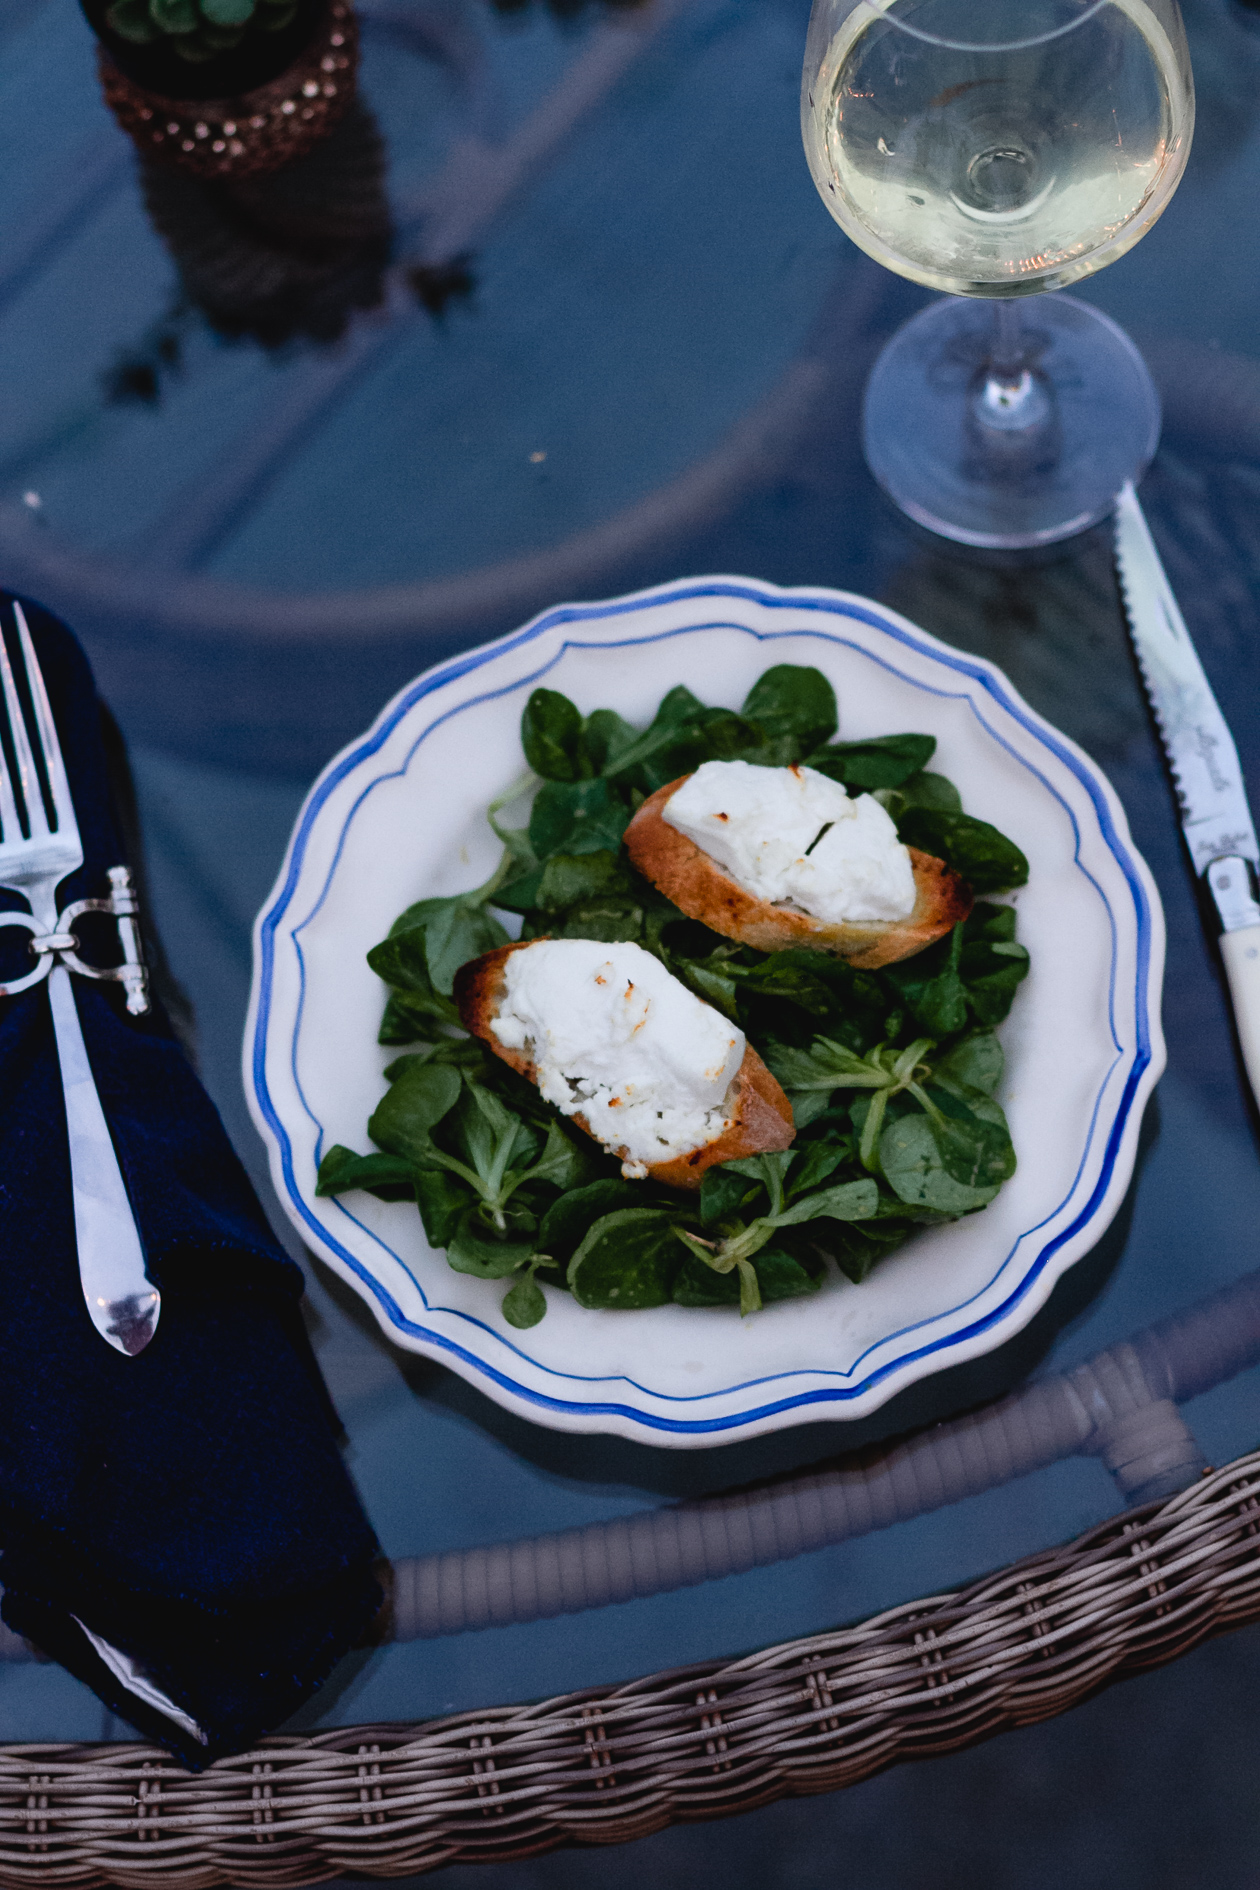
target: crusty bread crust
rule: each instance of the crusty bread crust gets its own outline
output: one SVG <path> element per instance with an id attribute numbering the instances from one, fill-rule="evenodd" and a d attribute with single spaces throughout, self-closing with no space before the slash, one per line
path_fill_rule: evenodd
<path id="1" fill-rule="evenodd" d="M 972 889 L 940 859 L 908 847 L 917 890 L 916 904 L 908 919 L 894 922 L 824 922 L 802 912 L 774 904 L 745 890 L 694 842 L 663 819 L 664 807 L 689 776 L 682 776 L 656 791 L 638 809 L 625 832 L 625 844 L 634 866 L 683 912 L 724 936 L 767 953 L 795 947 L 827 952 L 844 958 L 857 967 L 872 969 L 912 956 L 947 933 L 971 912 Z"/>
<path id="2" fill-rule="evenodd" d="M 665 1185 L 688 1190 L 698 1190 L 704 1170 L 723 1161 L 786 1149 L 795 1139 L 795 1126 L 791 1106 L 784 1091 L 750 1044 L 727 1094 L 728 1125 L 720 1137 L 683 1156 L 648 1166 L 648 1177 Z M 455 976 L 454 995 L 464 1027 L 525 1078 L 536 1083 L 536 1069 L 525 1052 L 502 1045 L 491 1029 L 505 990 L 505 962 L 509 955 L 543 940 L 516 942 L 496 949 L 464 965 Z M 581 1114 L 568 1118 L 596 1140 Z"/>

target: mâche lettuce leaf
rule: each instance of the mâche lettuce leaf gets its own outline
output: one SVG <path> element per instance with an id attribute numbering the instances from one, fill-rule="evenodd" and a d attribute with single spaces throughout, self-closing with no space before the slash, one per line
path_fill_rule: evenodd
<path id="1" fill-rule="evenodd" d="M 414 1201 L 429 1240 L 456 1270 L 507 1285 L 501 1313 L 519 1330 L 536 1324 L 548 1306 L 539 1279 L 592 1309 L 635 1310 L 667 1303 L 753 1312 L 767 1302 L 816 1292 L 833 1264 L 854 1283 L 918 1229 L 981 1210 L 1015 1170 L 1015 1154 L 997 1094 L 1003 1055 L 993 1028 L 1005 1018 L 1029 967 L 1012 906 L 980 900 L 964 923 L 917 955 L 872 972 L 808 948 L 763 953 L 716 934 L 681 912 L 632 868 L 621 842 L 628 821 L 647 794 L 708 760 L 739 759 L 771 767 L 802 763 L 884 803 L 906 843 L 945 859 L 984 896 L 1025 884 L 1029 863 L 994 826 L 965 813 L 953 783 L 929 769 L 935 738 L 910 732 L 841 743 L 832 685 L 814 668 L 782 664 L 765 671 L 738 711 L 707 707 L 685 686 L 669 690 L 648 728 L 636 730 L 611 708 L 587 716 L 556 690 L 535 689 L 522 716 L 522 746 L 537 783 L 527 826 L 503 827 L 498 813 L 522 792 L 519 785 L 488 811 L 505 853 L 497 873 L 475 891 L 409 906 L 368 959 L 389 990 L 379 1039 L 410 1050 L 386 1069 L 388 1088 L 366 1128 L 377 1153 L 329 1148 L 318 1171 L 319 1194 L 364 1188 L 389 1201 Z M 697 1194 L 621 1177 L 620 1164 L 541 1098 L 537 1089 L 462 1030 L 451 992 L 459 966 L 508 940 L 499 912 L 519 918 L 522 937 L 577 937 L 639 943 L 701 998 L 742 1027 L 791 1099 L 798 1134 L 791 1149 L 711 1166 Z"/>

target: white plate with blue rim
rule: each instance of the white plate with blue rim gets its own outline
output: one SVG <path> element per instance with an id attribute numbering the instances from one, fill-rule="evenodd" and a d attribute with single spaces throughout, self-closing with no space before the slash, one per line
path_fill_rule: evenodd
<path id="1" fill-rule="evenodd" d="M 398 694 L 367 732 L 329 763 L 303 804 L 278 881 L 256 924 L 253 987 L 244 1054 L 245 1085 L 282 1204 L 305 1243 L 363 1297 L 391 1341 L 445 1363 L 513 1412 L 554 1429 L 611 1432 L 660 1446 L 700 1448 L 807 1422 L 862 1418 L 914 1381 L 992 1350 L 1028 1323 L 1064 1272 L 1096 1243 L 1116 1213 L 1131 1178 L 1142 1112 L 1165 1061 L 1159 1014 L 1165 931 L 1157 893 L 1112 788 L 1086 755 L 1027 706 L 996 667 L 944 645 L 896 614 L 858 596 L 719 577 L 684 581 L 608 602 L 554 608 L 514 634 L 435 667 Z M 585 713 L 607 705 L 646 725 L 667 688 L 686 683 L 703 701 L 736 708 L 765 668 L 780 662 L 816 665 L 836 688 L 843 740 L 915 729 L 937 737 L 934 767 L 955 781 L 968 812 L 998 824 L 1028 855 L 1031 877 L 1014 898 L 1033 966 L 1000 1033 L 1007 1063 L 1001 1095 L 1018 1158 L 1018 1172 L 980 1214 L 918 1234 L 856 1286 L 833 1271 L 820 1291 L 741 1319 L 735 1309 L 669 1306 L 633 1312 L 588 1311 L 554 1288 L 541 1324 L 518 1332 L 500 1317 L 501 1286 L 453 1271 L 427 1244 L 416 1208 L 358 1192 L 318 1199 L 315 1180 L 322 1154 L 336 1143 L 367 1152 L 366 1121 L 386 1088 L 383 1070 L 398 1053 L 376 1043 L 386 991 L 365 956 L 407 904 L 482 884 L 499 860 L 485 808 L 523 772 L 519 718 L 538 685 L 565 692 Z"/>

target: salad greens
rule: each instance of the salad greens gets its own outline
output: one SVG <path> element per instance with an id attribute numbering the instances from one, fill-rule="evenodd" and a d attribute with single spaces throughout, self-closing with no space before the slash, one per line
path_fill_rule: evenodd
<path id="1" fill-rule="evenodd" d="M 455 1270 L 509 1283 L 501 1311 L 512 1326 L 529 1328 L 547 1311 L 539 1277 L 591 1308 L 631 1310 L 668 1303 L 756 1310 L 764 1303 L 817 1291 L 832 1261 L 855 1283 L 914 1231 L 984 1208 L 1016 1166 L 997 1090 L 1004 1063 L 995 1031 L 1029 966 L 1011 906 L 982 902 L 946 937 L 910 959 L 868 972 L 826 953 L 795 948 L 767 954 L 731 941 L 685 915 L 634 870 L 620 844 L 626 824 L 647 794 L 708 760 L 740 759 L 768 767 L 803 763 L 885 804 L 905 842 L 940 856 L 984 895 L 1023 885 L 1029 865 L 1017 847 L 990 824 L 967 815 L 951 782 L 928 770 L 935 739 L 911 733 L 838 743 L 835 693 L 818 670 L 779 664 L 758 679 L 739 713 L 703 705 L 685 686 L 671 689 L 645 731 L 605 708 L 585 717 L 563 694 L 538 688 L 524 709 L 521 744 L 539 785 L 526 828 L 504 828 L 498 815 L 531 784 L 527 780 L 488 809 L 504 850 L 499 869 L 480 889 L 409 906 L 368 959 L 389 989 L 379 1040 L 413 1048 L 386 1069 L 389 1088 L 366 1127 L 377 1153 L 331 1147 L 319 1167 L 320 1195 L 363 1187 L 388 1200 L 415 1200 L 429 1241 Z M 537 1089 L 462 1029 L 451 991 L 460 966 L 509 939 L 497 912 L 520 915 L 521 935 L 636 942 L 746 1032 L 790 1097 L 798 1133 L 792 1148 L 710 1167 L 697 1194 L 621 1177 L 620 1164 L 541 1098 Z"/>

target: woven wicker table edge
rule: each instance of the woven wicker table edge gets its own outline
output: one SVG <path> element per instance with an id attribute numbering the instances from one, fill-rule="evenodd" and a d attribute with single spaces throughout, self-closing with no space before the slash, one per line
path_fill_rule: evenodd
<path id="1" fill-rule="evenodd" d="M 400 1878 L 452 1863 L 521 1859 L 566 1843 L 622 1843 L 679 1822 L 721 1817 L 774 1800 L 852 1785 L 899 1761 L 931 1757 L 1063 1712 L 1120 1677 L 1173 1660 L 1207 1637 L 1260 1618 L 1260 1451 L 1205 1475 L 1190 1491 L 1108 1520 L 1066 1546 L 1028 1557 L 961 1590 L 902 1605 L 861 1623 L 722 1662 L 706 1662 L 531 1704 L 461 1714 L 433 1722 L 342 1727 L 310 1736 L 276 1735 L 194 1777 L 154 1746 L 31 1744 L 0 1746 L 0 1886 L 108 1884 L 194 1890 L 215 1885 L 302 1886 L 342 1875 Z"/>

